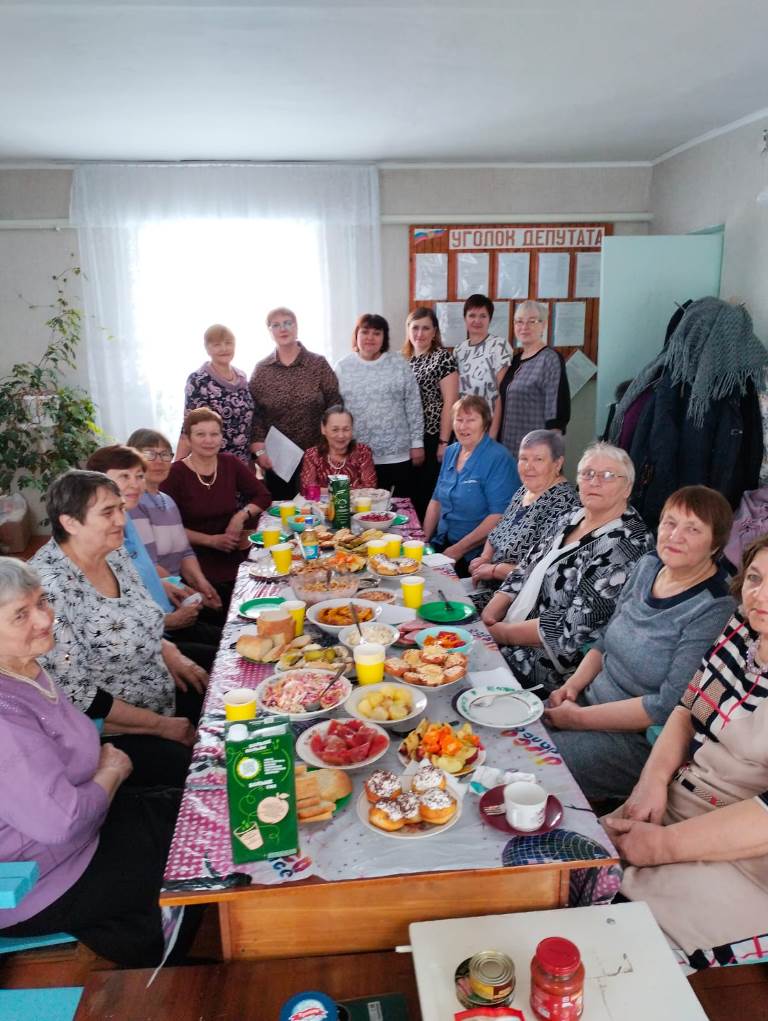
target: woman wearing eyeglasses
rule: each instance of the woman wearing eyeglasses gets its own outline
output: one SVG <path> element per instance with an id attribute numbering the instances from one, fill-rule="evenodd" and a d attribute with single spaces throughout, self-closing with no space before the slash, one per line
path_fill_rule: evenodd
<path id="1" fill-rule="evenodd" d="M 222 451 L 236 456 L 250 467 L 252 463 L 250 444 L 254 406 L 245 373 L 231 364 L 235 351 L 235 337 L 231 330 L 220 324 L 214 324 L 205 331 L 204 344 L 209 360 L 188 377 L 185 388 L 184 414 L 201 407 L 209 407 L 220 415 L 223 425 L 223 442 Z M 190 449 L 187 438 L 182 431 L 177 448 L 177 457 L 180 461 L 189 454 Z"/>
<path id="2" fill-rule="evenodd" d="M 612 615 L 618 599 L 638 559 L 653 548 L 652 537 L 638 513 L 627 504 L 634 480 L 634 467 L 626 452 L 603 442 L 589 445 L 577 466 L 578 488 L 582 507 L 563 521 L 554 539 L 545 539 L 530 551 L 522 563 L 508 575 L 481 615 L 514 674 L 525 688 L 541 684 L 547 693 L 560 686 L 583 658 L 585 646 L 594 642 Z"/>
<path id="3" fill-rule="evenodd" d="M 342 403 L 337 377 L 327 360 L 323 356 L 310 352 L 299 342 L 296 315 L 287 307 L 278 307 L 268 313 L 266 322 L 276 350 L 255 366 L 248 386 L 255 403 L 250 447 L 259 465 L 266 474 L 266 483 L 274 499 L 288 499 L 296 496 L 299 486 L 300 466 L 287 482 L 272 470 L 272 463 L 265 449 L 265 440 L 270 427 L 274 426 L 303 450 L 316 446 L 321 440 L 320 424 L 323 413 L 330 407 Z"/>
<path id="4" fill-rule="evenodd" d="M 520 346 L 515 352 L 511 362 L 499 385 L 501 404 L 501 427 L 498 439 L 515 455 L 524 436 L 531 431 L 541 429 L 556 429 L 564 434 L 570 417 L 570 392 L 563 359 L 558 350 L 547 346 L 545 338 L 548 315 L 548 305 L 534 301 L 524 301 L 516 307 L 514 315 L 514 335 Z"/>

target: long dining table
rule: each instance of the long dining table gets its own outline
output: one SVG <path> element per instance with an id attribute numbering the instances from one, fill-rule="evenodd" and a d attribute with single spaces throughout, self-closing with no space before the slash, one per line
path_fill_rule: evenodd
<path id="1" fill-rule="evenodd" d="M 450 829 L 433 831 L 430 839 L 398 840 L 363 825 L 356 804 L 369 769 L 352 771 L 353 791 L 349 804 L 326 823 L 300 826 L 300 853 L 268 861 L 234 865 L 232 859 L 226 789 L 223 693 L 235 687 L 256 687 L 275 668 L 242 660 L 233 647 L 247 622 L 237 612 L 246 599 L 277 594 L 291 599 L 290 579 L 273 582 L 252 578 L 249 560 L 240 569 L 219 650 L 212 672 L 161 891 L 162 906 L 216 903 L 225 959 L 265 959 L 391 949 L 407 941 L 410 922 L 567 906 L 574 876 L 597 875 L 605 879 L 592 883 L 590 896 L 597 900 L 615 878 L 618 854 L 559 755 L 554 741 L 540 721 L 505 730 L 475 727 L 486 749 L 485 766 L 530 773 L 563 804 L 563 818 L 548 839 L 512 838 L 481 819 L 478 797 L 465 780 L 460 817 Z M 479 619 L 466 625 L 474 637 L 467 678 L 447 689 L 428 689 L 427 718 L 457 723 L 456 689 L 502 683 L 517 686 L 490 634 Z M 450 599 L 469 600 L 449 561 L 427 557 L 421 567 L 427 592 L 444 591 Z M 399 530 L 407 537 L 423 535 L 409 500 L 395 500 L 396 508 L 409 519 Z M 403 735 L 393 733 L 390 748 L 375 766 L 403 773 L 396 749 Z M 396 605 L 382 608 L 382 619 L 403 620 L 414 613 Z M 342 707 L 329 716 L 347 716 Z M 399 590 L 396 580 L 383 583 Z"/>

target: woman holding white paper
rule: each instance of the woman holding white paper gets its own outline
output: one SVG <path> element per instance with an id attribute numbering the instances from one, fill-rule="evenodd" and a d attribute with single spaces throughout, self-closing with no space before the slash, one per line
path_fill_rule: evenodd
<path id="1" fill-rule="evenodd" d="M 516 307 L 514 315 L 514 334 L 520 346 L 515 352 L 511 362 L 499 385 L 501 404 L 501 428 L 498 440 L 516 455 L 523 437 L 533 430 L 552 429 L 565 433 L 570 416 L 570 392 L 563 359 L 558 350 L 547 346 L 545 338 L 548 316 L 548 305 L 534 301 L 524 301 Z"/>

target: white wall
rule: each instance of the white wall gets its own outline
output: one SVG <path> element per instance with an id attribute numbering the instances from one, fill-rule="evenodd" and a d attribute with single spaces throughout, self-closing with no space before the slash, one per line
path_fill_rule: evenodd
<path id="1" fill-rule="evenodd" d="M 651 190 L 651 210 L 654 215 L 653 232 L 659 234 L 689 232 L 720 224 L 725 226 L 723 267 L 720 296 L 728 300 L 735 299 L 746 302 L 754 320 L 756 333 L 765 343 L 768 338 L 768 206 L 757 206 L 755 199 L 758 193 L 768 186 L 768 155 L 761 155 L 762 133 L 768 126 L 768 119 L 752 123 L 702 143 L 663 161 L 653 168 Z"/>

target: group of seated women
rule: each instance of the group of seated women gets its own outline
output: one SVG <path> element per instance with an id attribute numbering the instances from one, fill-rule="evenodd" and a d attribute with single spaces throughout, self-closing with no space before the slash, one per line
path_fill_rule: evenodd
<path id="1" fill-rule="evenodd" d="M 562 409 L 553 404 L 546 425 L 523 434 L 515 457 L 492 433 L 515 416 L 480 393 L 459 394 L 449 377 L 461 372 L 492 393 L 506 376 L 505 364 L 489 375 L 475 350 L 489 341 L 490 312 L 482 301 L 467 308 L 468 350 L 453 356 L 442 349 L 433 312 L 419 309 L 408 318 L 408 359 L 390 354 L 387 321 L 365 315 L 357 325 L 354 352 L 328 373 L 298 342 L 295 316 L 283 307 L 267 317 L 277 352 L 257 365 L 248 390 L 243 373 L 230 368 L 235 339 L 221 326 L 205 334 L 210 361 L 187 387 L 213 404 L 227 392 L 238 396 L 241 419 L 206 406 L 187 408 L 177 458 L 164 435 L 146 427 L 92 455 L 85 470 L 68 471 L 50 487 L 46 505 L 53 536 L 28 565 L 0 557 L 0 694 L 6 707 L 0 725 L 10 764 L 1 777 L 9 807 L 0 824 L 0 858 L 39 861 L 41 877 L 32 894 L 0 920 L 3 929 L 22 935 L 65 929 L 107 958 L 133 966 L 157 962 L 163 944 L 157 894 L 211 663 L 250 529 L 280 490 L 262 441 L 270 424 L 286 431 L 293 420 L 281 403 L 291 391 L 295 419 L 308 413 L 297 400 L 306 372 L 314 376 L 313 428 L 302 427 L 304 459 L 286 495 L 303 486 L 324 486 L 331 474 L 346 473 L 354 487 L 386 482 L 407 493 L 408 467 L 433 456 L 435 470 L 424 513 L 424 533 L 455 565 L 515 678 L 525 687 L 542 689 L 552 740 L 590 800 L 615 804 L 604 825 L 628 864 L 621 893 L 649 901 L 666 932 L 687 957 L 763 931 L 768 891 L 768 745 L 764 740 L 768 666 L 768 536 L 746 550 L 740 576 L 730 590 L 720 559 L 731 528 L 731 508 L 720 494 L 701 486 L 686 486 L 667 499 L 655 541 L 629 502 L 635 470 L 626 452 L 602 442 L 589 445 L 577 465 L 575 489 L 565 478 Z M 520 307 L 524 362 L 542 354 L 543 318 L 536 307 Z M 276 400 L 269 413 L 259 411 L 256 441 L 246 412 L 266 380 Z M 195 929 L 190 916 L 175 955 L 183 954 Z M 433 394 L 430 412 L 419 399 L 420 386 Z M 654 745 L 646 732 L 664 727 Z M 252 453 L 266 478 L 253 471 Z"/>

